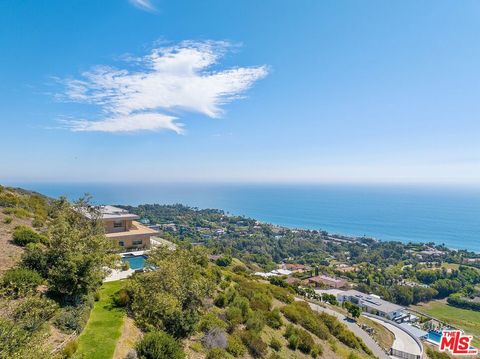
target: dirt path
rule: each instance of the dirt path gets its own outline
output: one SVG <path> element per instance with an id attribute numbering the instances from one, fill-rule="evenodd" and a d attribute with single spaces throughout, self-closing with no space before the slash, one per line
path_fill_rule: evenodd
<path id="1" fill-rule="evenodd" d="M 126 316 L 123 325 L 122 329 L 122 333 L 117 343 L 113 358 L 114 359 L 124 359 L 130 349 L 134 347 L 136 342 L 141 338 L 142 334 L 140 330 L 136 326 L 134 322 L 130 317 Z"/>

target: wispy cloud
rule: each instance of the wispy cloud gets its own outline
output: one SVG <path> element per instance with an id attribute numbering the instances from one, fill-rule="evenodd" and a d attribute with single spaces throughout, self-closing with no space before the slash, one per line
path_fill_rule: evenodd
<path id="1" fill-rule="evenodd" d="M 150 0 L 129 0 L 130 3 L 136 7 L 142 10 L 151 12 L 155 12 L 156 10 L 155 6 L 152 4 Z"/>
<path id="2" fill-rule="evenodd" d="M 237 99 L 257 81 L 268 74 L 267 66 L 245 67 L 237 67 L 221 70 L 213 70 L 214 65 L 218 65 L 219 60 L 229 49 L 230 43 L 206 41 L 208 42 L 183 42 L 178 45 L 154 48 L 149 54 L 126 63 L 123 69 L 106 66 L 97 66 L 82 74 L 80 78 L 73 78 L 64 80 L 66 88 L 61 96 L 70 101 L 93 104 L 100 108 L 102 116 L 97 119 L 78 119 L 66 121 L 66 126 L 73 131 L 123 132 L 170 129 L 178 133 L 182 133 L 182 125 L 177 123 L 178 117 L 167 114 L 173 110 L 177 113 L 188 112 L 196 112 L 212 118 L 220 117 L 223 112 L 222 105 Z M 134 69 L 128 68 L 134 63 Z"/>

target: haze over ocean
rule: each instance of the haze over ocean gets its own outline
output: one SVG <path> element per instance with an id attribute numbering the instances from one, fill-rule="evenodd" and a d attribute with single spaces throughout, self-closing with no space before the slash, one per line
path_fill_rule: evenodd
<path id="1" fill-rule="evenodd" d="M 195 184 L 61 184 L 39 183 L 17 183 L 10 184 L 37 191 L 46 195 L 54 197 L 64 195 L 71 199 L 76 199 L 86 193 L 93 195 L 94 202 L 100 204 L 123 204 L 136 205 L 144 203 L 156 203 L 165 204 L 180 203 L 201 208 L 214 208 L 272 223 L 290 227 L 326 230 L 331 233 L 360 236 L 371 236 L 381 240 L 389 240 L 442 243 L 453 249 L 467 249 L 480 253 L 480 190 L 448 187 L 439 187 L 433 188 L 409 186 L 286 185 Z"/>

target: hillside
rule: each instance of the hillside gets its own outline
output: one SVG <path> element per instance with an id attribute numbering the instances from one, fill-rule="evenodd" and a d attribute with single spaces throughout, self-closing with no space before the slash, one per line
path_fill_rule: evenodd
<path id="1" fill-rule="evenodd" d="M 42 195 L 21 189 L 0 186 L 0 245 L 2 249 L 0 252 L 0 273 L 15 265 L 19 260 L 24 249 L 12 243 L 12 237 L 14 228 L 20 225 L 28 226 L 40 228 L 44 226 L 47 215 L 47 204 L 49 199 Z"/>

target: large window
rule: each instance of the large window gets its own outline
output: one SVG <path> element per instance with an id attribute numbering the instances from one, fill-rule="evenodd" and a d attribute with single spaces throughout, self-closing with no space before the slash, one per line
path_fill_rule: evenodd
<path id="1" fill-rule="evenodd" d="M 133 240 L 132 243 L 134 245 L 142 245 L 143 241 L 141 240 Z"/>
<path id="2" fill-rule="evenodd" d="M 124 242 L 123 241 L 119 241 L 119 246 L 123 246 L 122 247 L 124 246 Z"/>
<path id="3" fill-rule="evenodd" d="M 114 221 L 113 226 L 115 228 L 119 228 L 124 227 L 124 225 L 123 221 L 119 220 L 115 220 L 117 221 Z"/>

